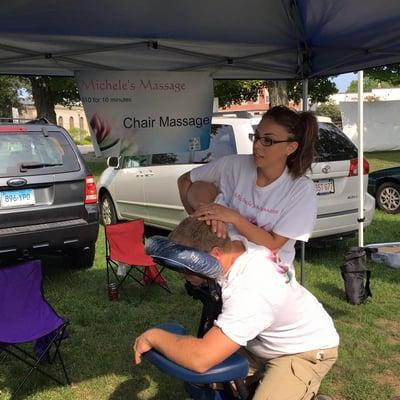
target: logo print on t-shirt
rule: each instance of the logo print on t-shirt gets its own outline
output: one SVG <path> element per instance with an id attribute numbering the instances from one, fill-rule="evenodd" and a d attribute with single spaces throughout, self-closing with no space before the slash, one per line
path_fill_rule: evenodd
<path id="1" fill-rule="evenodd" d="M 273 252 L 268 249 L 267 250 L 267 259 L 272 261 L 278 273 L 279 273 L 284 276 L 285 280 L 285 283 L 290 283 L 290 282 L 293 277 L 293 273 L 290 271 L 289 266 L 281 261 L 278 256 L 276 256 Z"/>
<path id="2" fill-rule="evenodd" d="M 265 212 L 271 214 L 277 215 L 280 211 L 276 209 L 271 208 L 267 208 L 254 203 L 253 201 L 246 198 L 243 194 L 235 192 L 234 196 L 238 201 L 246 206 L 246 207 L 257 210 L 259 212 Z"/>

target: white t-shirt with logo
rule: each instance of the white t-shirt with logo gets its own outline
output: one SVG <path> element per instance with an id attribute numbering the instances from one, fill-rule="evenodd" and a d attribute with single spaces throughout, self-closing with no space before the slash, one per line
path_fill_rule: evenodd
<path id="1" fill-rule="evenodd" d="M 282 175 L 268 186 L 261 187 L 256 184 L 257 172 L 252 155 L 234 155 L 221 158 L 190 171 L 191 182 L 200 181 L 212 182 L 221 190 L 216 200 L 217 203 L 225 205 L 237 211 L 252 223 L 264 229 L 285 237 L 290 238 L 277 254 L 282 261 L 291 266 L 294 272 L 293 263 L 295 255 L 294 243 L 298 240 L 307 241 L 313 229 L 315 223 L 317 210 L 315 189 L 313 183 L 307 176 L 293 179 L 286 168 Z M 230 227 L 229 234 L 234 234 L 235 230 Z"/>
<path id="2" fill-rule="evenodd" d="M 260 357 L 268 359 L 280 356 L 314 350 L 336 347 L 339 343 L 339 337 L 336 331 L 332 320 L 315 297 L 294 279 L 289 281 L 278 265 L 271 261 L 268 251 L 262 246 L 255 245 L 245 239 L 241 239 L 246 247 L 246 252 L 236 259 L 227 275 L 219 280 L 222 290 L 222 298 L 223 306 L 222 311 L 215 323 L 233 341 Z"/>

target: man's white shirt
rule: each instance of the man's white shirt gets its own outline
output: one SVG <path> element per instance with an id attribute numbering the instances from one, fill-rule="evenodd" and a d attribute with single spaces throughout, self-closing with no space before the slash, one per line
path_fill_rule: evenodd
<path id="1" fill-rule="evenodd" d="M 313 350 L 330 348 L 338 346 L 339 338 L 332 320 L 317 299 L 293 278 L 289 283 L 287 277 L 282 271 L 270 258 L 269 253 L 264 247 L 256 245 L 242 238 L 247 250 L 241 256 L 237 258 L 226 276 L 222 277 L 219 282 L 221 286 L 223 306 L 222 311 L 215 323 L 232 340 L 258 356 L 266 359 Z"/>

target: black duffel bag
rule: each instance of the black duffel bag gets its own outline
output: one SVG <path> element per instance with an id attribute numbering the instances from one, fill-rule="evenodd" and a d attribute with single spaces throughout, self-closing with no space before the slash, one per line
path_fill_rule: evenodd
<path id="1" fill-rule="evenodd" d="M 341 267 L 341 273 L 344 281 L 345 287 L 346 300 L 351 304 L 360 304 L 365 303 L 372 294 L 370 290 L 370 272 L 367 268 L 367 257 L 365 248 L 353 247 L 346 253 L 344 261 Z"/>

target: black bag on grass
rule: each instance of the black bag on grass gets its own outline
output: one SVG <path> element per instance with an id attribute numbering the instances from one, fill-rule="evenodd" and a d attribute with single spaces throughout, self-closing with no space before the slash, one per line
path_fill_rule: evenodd
<path id="1" fill-rule="evenodd" d="M 346 300 L 351 304 L 361 304 L 367 301 L 368 297 L 372 297 L 372 294 L 370 290 L 370 272 L 367 268 L 367 258 L 365 249 L 358 247 L 353 247 L 346 253 L 344 261 L 341 267 L 341 272 L 345 286 Z"/>

